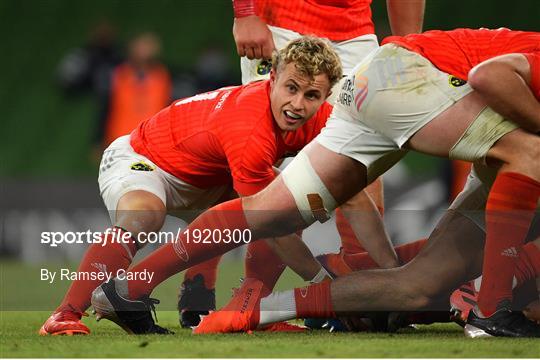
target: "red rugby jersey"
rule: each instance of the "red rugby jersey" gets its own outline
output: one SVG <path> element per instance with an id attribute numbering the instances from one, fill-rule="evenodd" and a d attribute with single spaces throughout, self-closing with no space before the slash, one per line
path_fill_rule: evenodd
<path id="1" fill-rule="evenodd" d="M 537 98 L 540 99 L 540 61 L 537 60 L 540 52 L 540 32 L 532 32 L 514 31 L 504 28 L 495 30 L 485 29 L 458 29 L 450 31 L 431 30 L 421 34 L 413 34 L 403 37 L 391 36 L 383 40 L 383 44 L 394 43 L 410 50 L 418 53 L 428 59 L 439 69 L 467 81 L 469 71 L 478 64 L 490 58 L 509 53 L 522 53 L 526 55 L 531 65 L 532 78 L 533 80 L 531 86 Z"/>
<path id="2" fill-rule="evenodd" d="M 242 86 L 225 88 L 176 101 L 148 120 L 141 123 L 131 134 L 131 144 L 136 152 L 147 157 L 163 170 L 196 187 L 205 188 L 229 183 L 232 179 L 235 190 L 242 195 L 251 195 L 266 187 L 275 177 L 272 165 L 287 152 L 297 152 L 314 138 L 324 126 L 332 108 L 328 103 L 324 103 L 316 114 L 309 121 L 296 131 L 288 132 L 283 137 L 271 113 L 269 98 L 269 81 L 261 81 Z"/>
<path id="3" fill-rule="evenodd" d="M 366 34 L 374 34 L 374 26 L 370 6 L 372 0 L 256 0 L 256 14 L 268 24 L 274 26 L 291 30 L 304 35 L 314 35 L 336 41 L 351 39 Z"/>

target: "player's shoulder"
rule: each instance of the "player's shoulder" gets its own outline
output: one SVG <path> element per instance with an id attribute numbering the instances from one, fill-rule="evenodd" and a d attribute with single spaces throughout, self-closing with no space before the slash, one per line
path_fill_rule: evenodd
<path id="1" fill-rule="evenodd" d="M 222 126 L 229 128 L 234 127 L 238 130 L 242 129 L 246 132 L 251 132 L 253 128 L 260 127 L 267 127 L 272 120 L 270 105 L 268 82 L 262 81 L 241 86 L 237 89 L 228 97 L 226 93 L 221 96 L 223 106 L 219 106 L 219 100 L 213 115 L 218 116 L 222 118 Z"/>
<path id="2" fill-rule="evenodd" d="M 262 112 L 270 106 L 269 93 L 269 79 L 264 81 L 258 81 L 250 83 L 241 87 L 236 98 L 235 105 L 239 107 L 240 110 L 244 110 L 249 109 L 251 112 L 254 109 L 260 109 L 256 112 Z"/>

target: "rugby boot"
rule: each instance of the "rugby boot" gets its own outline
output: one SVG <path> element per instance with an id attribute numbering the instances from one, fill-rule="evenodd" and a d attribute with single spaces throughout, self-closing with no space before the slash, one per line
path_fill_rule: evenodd
<path id="1" fill-rule="evenodd" d="M 159 304 L 159 300 L 146 297 L 136 300 L 129 300 L 127 294 L 127 280 L 113 279 L 104 283 L 95 289 L 92 294 L 91 302 L 96 314 L 96 318 L 98 321 L 103 318 L 113 321 L 127 332 L 131 334 L 174 334 L 172 332 L 155 324 L 152 314 L 152 310 L 155 316 L 155 304 Z"/>
<path id="2" fill-rule="evenodd" d="M 234 295 L 228 304 L 220 310 L 212 312 L 208 315 L 203 317 L 198 326 L 194 328 L 193 333 L 198 334 L 241 332 L 248 332 L 256 329 L 259 323 L 260 307 L 260 301 L 264 285 L 261 281 L 251 278 L 246 278 L 239 289 L 235 291 Z"/>
<path id="3" fill-rule="evenodd" d="M 179 320 L 182 328 L 191 328 L 198 325 L 201 317 L 209 314 L 209 312 L 215 310 L 215 303 L 216 299 L 215 294 L 215 289 L 207 289 L 205 286 L 204 278 L 202 274 L 197 274 L 192 280 L 188 279 L 183 282 L 180 291 L 178 301 Z"/>
<path id="4" fill-rule="evenodd" d="M 283 322 L 279 322 L 268 325 L 261 328 L 257 329 L 257 331 L 266 332 L 304 332 L 308 330 L 308 328 L 307 327 L 294 324 L 284 321 Z"/>
<path id="5" fill-rule="evenodd" d="M 512 311 L 503 308 L 497 311 L 489 317 L 483 318 L 477 315 L 474 309 L 469 312 L 467 323 L 464 328 L 465 335 L 470 338 L 497 337 L 540 337 L 540 325 L 526 318 L 524 314 L 520 311 Z"/>
<path id="6" fill-rule="evenodd" d="M 48 335 L 87 335 L 90 333 L 90 329 L 80 321 L 82 316 L 89 316 L 85 313 L 82 313 L 66 310 L 53 313 L 46 321 L 39 330 L 39 334 L 43 336 Z"/>
<path id="7" fill-rule="evenodd" d="M 478 292 L 475 290 L 474 281 L 471 281 L 464 284 L 457 289 L 452 293 L 450 297 L 450 301 L 452 317 L 453 320 L 462 327 L 466 325 L 468 316 L 470 311 L 477 305 L 478 296 Z"/>

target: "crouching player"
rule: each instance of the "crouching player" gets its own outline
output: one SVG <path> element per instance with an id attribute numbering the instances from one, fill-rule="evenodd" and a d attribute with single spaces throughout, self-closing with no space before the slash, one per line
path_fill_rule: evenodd
<path id="1" fill-rule="evenodd" d="M 342 88 L 348 95 L 339 98 L 355 99 L 337 104 L 325 129 L 310 145 L 304 148 L 284 172 L 263 191 L 254 196 L 226 202 L 206 212 L 191 223 L 187 231 L 203 228 L 251 230 L 254 239 L 287 234 L 327 218 L 328 212 L 347 200 L 396 163 L 410 150 L 474 162 L 485 162 L 497 172 L 486 201 L 486 240 L 479 308 L 469 313 L 468 324 L 487 335 L 504 336 L 540 336 L 538 326 L 510 308 L 513 277 L 525 279 L 537 276 L 538 247 L 522 245 L 540 195 L 540 137 L 534 134 L 540 130 L 540 33 L 504 30 L 486 30 L 457 29 L 452 31 L 430 31 L 422 34 L 388 38 L 386 43 L 357 66 Z M 393 270 L 361 271 L 335 280 L 297 290 L 282 298 L 283 317 L 297 315 L 308 317 L 315 315 L 330 317 L 336 312 L 382 310 L 411 311 L 428 308 L 442 295 L 447 299 L 451 290 L 478 274 L 470 274 L 469 238 L 461 238 L 459 244 L 450 244 L 444 241 L 430 241 L 419 255 L 406 266 Z M 94 290 L 92 302 L 101 316 L 113 316 L 117 310 L 133 307 L 164 279 L 194 263 L 208 258 L 208 248 L 187 243 L 184 235 L 174 244 L 165 245 L 130 271 L 154 271 L 156 275 L 151 282 L 113 280 Z M 245 318 L 258 309 L 260 288 L 247 284 L 235 299 L 244 297 L 240 308 L 233 308 L 228 321 L 220 322 L 219 317 L 229 312 L 215 312 L 200 324 L 198 332 L 242 330 L 254 326 Z M 187 264 L 177 252 L 177 248 L 186 248 L 192 263 Z M 448 226 L 459 226 L 460 217 L 450 222 L 443 222 L 439 231 L 445 231 Z M 531 261 L 517 266 L 520 252 L 525 252 Z M 236 246 L 212 247 L 221 253 Z M 117 302 L 119 294 L 130 301 Z"/>
<path id="2" fill-rule="evenodd" d="M 304 37 L 293 41 L 276 54 L 275 65 L 269 80 L 236 87 L 225 88 L 176 101 L 150 119 L 142 123 L 130 135 L 119 138 L 105 151 L 100 168 L 99 181 L 101 193 L 119 238 L 129 232 L 131 241 L 121 242 L 105 239 L 105 246 L 94 244 L 87 251 L 77 271 L 92 272 L 106 271 L 114 273 L 119 269 L 127 269 L 138 249 L 144 246 L 144 238 L 139 235 L 159 231 L 167 213 L 182 216 L 190 210 L 203 210 L 227 198 L 231 186 L 241 196 L 251 195 L 266 187 L 276 176 L 272 165 L 287 152 L 297 152 L 320 132 L 331 112 L 331 106 L 324 101 L 330 94 L 330 89 L 342 76 L 341 64 L 336 54 L 326 42 L 312 37 Z M 80 320 L 83 313 L 89 306 L 91 293 L 101 282 L 97 281 L 74 281 L 61 304 L 41 328 L 40 334 L 88 334 L 89 330 Z M 286 262 L 306 280 L 323 278 L 325 273 L 298 236 L 294 234 L 270 242 L 279 248 L 281 241 L 286 240 L 286 250 L 279 253 L 295 254 L 291 263 Z M 174 251 L 187 266 L 199 262 L 191 254 L 190 246 L 196 245 L 178 243 Z M 228 245 L 222 242 L 204 246 L 205 259 L 209 259 L 224 252 Z M 150 321 L 145 326 L 136 328 L 133 332 L 167 332 Z M 275 257 L 264 261 L 270 263 Z"/>

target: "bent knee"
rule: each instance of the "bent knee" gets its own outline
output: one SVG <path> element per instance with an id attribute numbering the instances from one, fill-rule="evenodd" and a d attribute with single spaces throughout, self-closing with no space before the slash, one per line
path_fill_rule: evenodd
<path id="1" fill-rule="evenodd" d="M 166 214 L 166 207 L 162 200 L 157 196 L 147 191 L 138 190 L 127 193 L 119 200 L 116 212 L 116 219 L 115 224 L 134 234 L 144 232 L 159 231 L 163 225 Z"/>

